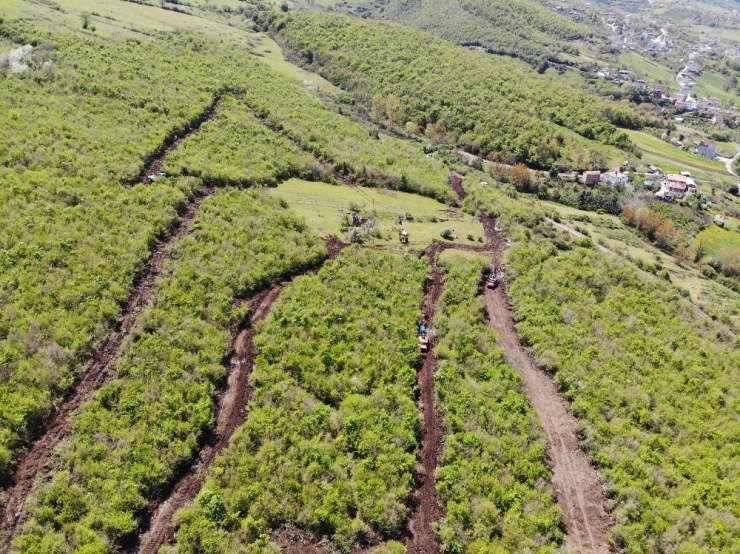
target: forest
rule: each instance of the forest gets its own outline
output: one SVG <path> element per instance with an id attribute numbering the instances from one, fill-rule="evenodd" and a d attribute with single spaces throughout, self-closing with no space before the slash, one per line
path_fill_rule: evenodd
<path id="1" fill-rule="evenodd" d="M 412 1 L 388 0 L 380 4 L 380 9 L 372 10 L 373 16 L 430 32 L 454 43 L 479 45 L 494 53 L 518 57 L 537 67 L 542 67 L 549 60 L 568 47 L 564 41 L 585 37 L 588 33 L 587 29 L 533 0 L 466 0 L 461 2 L 449 0 L 418 0 Z"/>
<path id="2" fill-rule="evenodd" d="M 322 268 L 318 275 L 300 278 L 284 291 L 269 317 L 259 327 L 255 343 L 259 350 L 252 379 L 255 390 L 246 424 L 235 435 L 231 444 L 212 470 L 212 475 L 192 506 L 179 514 L 178 550 L 181 554 L 251 552 L 267 545 L 271 532 L 288 523 L 328 537 L 345 552 L 364 537 L 379 534 L 387 539 L 402 534 L 408 512 L 406 500 L 412 490 L 419 421 L 415 399 L 418 350 L 414 324 L 420 318 L 426 265 L 415 258 L 353 247 Z"/>
<path id="3" fill-rule="evenodd" d="M 519 161 L 533 167 L 575 168 L 575 151 L 599 143 L 627 150 L 633 148 L 629 138 L 617 127 L 636 128 L 649 123 L 625 102 L 613 102 L 546 79 L 521 62 L 467 50 L 420 31 L 374 21 L 304 11 L 296 14 L 275 12 L 262 16 L 276 38 L 295 59 L 353 95 L 359 105 L 366 107 L 372 119 L 389 127 L 407 131 L 435 142 L 461 146 L 472 153 L 512 163 Z"/>

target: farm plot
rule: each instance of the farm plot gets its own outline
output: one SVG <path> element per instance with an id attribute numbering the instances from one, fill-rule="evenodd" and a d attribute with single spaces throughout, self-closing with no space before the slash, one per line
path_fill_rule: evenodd
<path id="1" fill-rule="evenodd" d="M 402 534 L 409 511 L 406 502 L 412 489 L 420 423 L 414 398 L 418 352 L 415 328 L 421 312 L 426 265 L 414 258 L 352 247 L 313 277 L 303 277 L 285 290 L 268 318 L 259 325 L 255 343 L 259 351 L 252 381 L 255 390 L 248 418 L 214 468 L 211 476 L 194 504 L 179 515 L 178 552 L 231 552 L 267 546 L 270 534 L 286 525 L 327 536 L 334 545 L 347 549 L 358 543 L 374 543 Z"/>
<path id="2" fill-rule="evenodd" d="M 164 273 L 156 284 L 156 300 L 141 316 L 132 336 L 125 342 L 120 358 L 115 363 L 116 378 L 106 385 L 73 416 L 71 430 L 50 466 L 58 469 L 51 480 L 42 485 L 29 504 L 30 519 L 17 544 L 20 552 L 48 552 L 66 548 L 107 551 L 114 545 L 121 545 L 135 537 L 148 503 L 162 495 L 172 481 L 186 468 L 214 426 L 214 399 L 226 373 L 223 361 L 230 348 L 230 336 L 247 317 L 247 308 L 235 303 L 235 298 L 244 297 L 288 275 L 316 265 L 327 256 L 326 246 L 306 228 L 304 221 L 275 200 L 257 192 L 222 189 L 204 201 L 188 235 L 173 248 Z"/>

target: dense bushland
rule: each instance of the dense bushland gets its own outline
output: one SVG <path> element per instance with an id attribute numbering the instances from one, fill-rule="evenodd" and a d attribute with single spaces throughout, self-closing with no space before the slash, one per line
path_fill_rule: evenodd
<path id="1" fill-rule="evenodd" d="M 533 166 L 568 165 L 573 150 L 589 144 L 587 138 L 622 148 L 632 148 L 627 135 L 615 126 L 638 127 L 643 122 L 627 104 L 608 101 L 542 77 L 526 65 L 514 60 L 472 52 L 422 32 L 388 23 L 308 12 L 296 14 L 269 13 L 264 16 L 280 42 L 302 62 L 354 95 L 357 101 L 371 109 L 371 116 L 393 127 L 404 126 L 411 131 L 424 132 L 434 141 L 446 141 L 459 144 L 474 153 L 500 153 L 506 161 L 521 161 Z"/>
<path id="2" fill-rule="evenodd" d="M 482 46 L 494 53 L 520 57 L 537 66 L 542 66 L 547 60 L 568 47 L 562 41 L 586 36 L 588 32 L 586 28 L 532 0 L 418 0 L 414 1 L 388 0 L 382 4 L 382 11 L 375 16 L 433 33 L 447 40 L 461 44 L 472 44 Z"/>
<path id="3" fill-rule="evenodd" d="M 496 344 L 496 335 L 485 323 L 485 306 L 479 294 L 483 270 L 488 266 L 487 260 L 456 255 L 439 261 L 447 277 L 435 325 L 440 341 L 435 351 L 440 361 L 435 380 L 438 407 L 443 415 L 447 436 L 436 478 L 439 497 L 446 514 L 439 530 L 444 553 L 511 552 L 549 552 L 560 544 L 560 512 L 554 504 L 549 472 L 545 464 L 545 444 L 538 418 L 527 405 L 519 376 L 505 361 L 503 352 Z"/>
<path id="4" fill-rule="evenodd" d="M 269 533 L 285 523 L 332 537 L 337 546 L 346 550 L 366 532 L 378 532 L 387 537 L 400 533 L 405 527 L 420 423 L 414 398 L 418 350 L 414 329 L 421 312 L 426 265 L 415 259 L 354 247 L 323 267 L 317 276 L 301 278 L 284 291 L 270 316 L 259 325 L 255 343 L 259 351 L 252 380 L 255 390 L 247 421 L 212 470 L 212 475 L 192 506 L 179 514 L 178 553 L 254 552 L 269 542 Z"/>
<path id="5" fill-rule="evenodd" d="M 740 486 L 736 452 L 740 438 L 738 372 L 740 363 L 735 342 L 722 326 L 713 322 L 678 294 L 670 284 L 643 276 L 627 262 L 584 249 L 562 251 L 541 237 L 514 247 L 508 259 L 515 276 L 510 291 L 522 341 L 531 347 L 541 366 L 554 373 L 562 394 L 571 402 L 574 414 L 579 418 L 584 448 L 598 465 L 610 491 L 615 543 L 628 552 L 739 552 L 740 538 L 740 509 L 737 492 Z"/>
<path id="6" fill-rule="evenodd" d="M 243 49 L 186 32 L 156 35 L 146 42 L 50 32 L 21 22 L 0 23 L 1 40 L 21 45 L 31 43 L 37 45 L 24 74 L 0 74 L 0 260 L 0 480 L 8 477 L 16 450 L 37 433 L 50 412 L 90 360 L 94 349 L 115 325 L 116 319 L 156 242 L 169 234 L 178 214 L 193 195 L 197 180 L 160 181 L 149 187 L 129 186 L 170 141 L 201 121 L 221 93 L 235 91 L 248 96 L 248 105 L 275 128 L 283 122 L 291 140 L 260 127 L 241 102 L 224 93 L 223 111 L 198 134 L 186 139 L 167 165 L 171 171 L 199 176 L 213 183 L 270 184 L 299 170 L 316 173 L 310 155 L 297 149 L 320 144 L 324 157 L 349 175 L 378 175 L 376 182 L 422 191 L 443 199 L 446 174 L 441 163 L 425 158 L 420 149 L 399 140 L 377 140 L 360 126 L 330 111 L 302 88 L 271 72 Z"/>
<path id="7" fill-rule="evenodd" d="M 311 234 L 302 218 L 294 215 L 278 200 L 258 192 L 223 189 L 204 201 L 190 234 L 173 248 L 163 276 L 157 282 L 155 302 L 144 312 L 115 365 L 116 378 L 106 385 L 73 417 L 72 428 L 54 462 L 59 468 L 50 483 L 43 486 L 30 506 L 31 519 L 24 534 L 18 540 L 19 552 L 43 554 L 72 551 L 91 554 L 106 552 L 136 531 L 137 521 L 148 501 L 155 497 L 196 452 L 214 423 L 214 397 L 226 373 L 223 361 L 230 349 L 230 331 L 248 315 L 234 300 L 278 280 L 283 276 L 317 264 L 327 255 L 325 244 Z"/>
<path id="8" fill-rule="evenodd" d="M 451 201 L 447 184 L 448 172 L 440 161 L 426 157 L 420 147 L 401 139 L 373 137 L 367 129 L 328 109 L 318 100 L 299 87 L 287 82 L 280 76 L 265 71 L 254 79 L 241 99 L 226 97 L 214 120 L 205 124 L 200 133 L 187 139 L 168 159 L 167 167 L 175 172 L 201 175 L 206 181 L 271 185 L 290 176 L 331 179 L 331 173 L 371 186 L 383 186 L 400 190 L 418 192 L 443 201 Z"/>
<path id="9" fill-rule="evenodd" d="M 183 175 L 195 175 L 210 184 L 231 184 L 245 186 L 259 186 L 274 185 L 283 180 L 296 176 L 307 176 L 309 166 L 316 158 L 302 150 L 288 139 L 278 136 L 255 117 L 248 106 L 231 96 L 226 96 L 213 120 L 204 124 L 198 133 L 189 137 L 174 151 L 167 158 L 164 169 L 168 173 Z"/>
<path id="10" fill-rule="evenodd" d="M 90 358 L 93 349 L 112 328 L 137 274 L 141 272 L 156 241 L 169 233 L 175 218 L 193 192 L 193 182 L 159 183 L 149 188 L 127 185 L 169 136 L 182 132 L 206 111 L 219 91 L 243 80 L 244 71 L 256 64 L 243 52 L 208 42 L 188 33 L 178 33 L 154 42 L 118 41 L 50 33 L 23 23 L 0 23 L 0 35 L 19 44 L 36 43 L 35 56 L 24 61 L 30 66 L 22 75 L 0 75 L 0 245 L 0 479 L 8 476 L 14 451 L 35 432 Z"/>

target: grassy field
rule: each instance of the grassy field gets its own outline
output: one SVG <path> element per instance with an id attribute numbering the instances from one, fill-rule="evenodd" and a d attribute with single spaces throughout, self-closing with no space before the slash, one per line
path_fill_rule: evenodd
<path id="1" fill-rule="evenodd" d="M 60 0 L 49 5 L 21 0 L 3 0 L 3 15 L 10 17 L 21 17 L 38 23 L 55 30 L 81 30 L 80 15 L 84 12 L 91 13 L 91 23 L 95 26 L 97 34 L 144 39 L 153 32 L 158 31 L 188 30 L 202 33 L 213 38 L 228 40 L 241 47 L 251 47 L 250 35 L 243 30 L 207 19 L 150 6 L 116 0 Z"/>
<path id="2" fill-rule="evenodd" d="M 644 152 L 642 160 L 645 165 L 652 164 L 656 165 L 667 173 L 677 173 L 683 171 L 689 171 L 696 180 L 702 192 L 709 193 L 712 186 L 717 185 L 721 186 L 733 184 L 738 178 L 728 173 L 723 162 L 712 161 L 687 151 L 678 148 L 646 133 L 634 131 L 626 131 L 629 135 L 631 140 Z"/>
<path id="3" fill-rule="evenodd" d="M 740 248 L 740 233 L 733 231 L 721 228 L 719 226 L 713 225 L 700 233 L 697 237 L 697 242 L 702 242 L 706 250 L 706 256 L 710 258 L 719 255 L 722 250 L 729 248 Z"/>
<path id="4" fill-rule="evenodd" d="M 738 102 L 737 94 L 729 93 L 723 90 L 723 85 L 726 78 L 715 74 L 706 72 L 696 78 L 697 85 L 694 89 L 700 96 L 713 97 L 731 105 L 736 105 Z"/>
<path id="5" fill-rule="evenodd" d="M 648 76 L 651 82 L 656 81 L 665 84 L 672 84 L 674 81 L 674 75 L 672 71 L 661 64 L 635 53 L 631 52 L 629 53 L 621 54 L 618 58 L 619 67 L 623 66 L 643 76 Z"/>
<path id="6" fill-rule="evenodd" d="M 480 222 L 456 209 L 452 209 L 434 200 L 410 194 L 382 189 L 342 186 L 292 179 L 271 190 L 273 194 L 283 199 L 297 212 L 304 216 L 310 226 L 320 234 L 343 236 L 341 225 L 351 207 L 364 216 L 370 216 L 375 210 L 383 239 L 375 239 L 375 244 L 401 248 L 398 239 L 398 231 L 394 229 L 393 219 L 399 215 L 405 218 L 407 213 L 413 216 L 413 221 L 404 220 L 403 227 L 409 233 L 411 246 L 425 246 L 434 239 L 441 239 L 440 232 L 446 228 L 453 228 L 457 237 L 455 243 L 480 244 L 477 239 L 483 236 L 483 229 Z M 467 240 L 468 233 L 474 237 L 475 241 Z"/>

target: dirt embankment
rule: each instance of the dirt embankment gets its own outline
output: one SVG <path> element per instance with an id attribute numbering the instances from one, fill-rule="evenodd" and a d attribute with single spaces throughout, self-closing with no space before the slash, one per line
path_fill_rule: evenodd
<path id="1" fill-rule="evenodd" d="M 126 550 L 140 554 L 156 554 L 161 546 L 173 542 L 175 537 L 173 517 L 176 512 L 190 503 L 198 494 L 217 455 L 227 447 L 233 434 L 246 421 L 248 404 L 254 391 L 248 383 L 257 353 L 254 342 L 256 332 L 254 325 L 267 316 L 280 293 L 291 281 L 284 281 L 255 294 L 249 299 L 241 301 L 249 307 L 249 317 L 244 327 L 238 330 L 233 341 L 233 352 L 229 365 L 227 387 L 219 397 L 215 428 L 209 442 L 200 452 L 190 467 L 172 487 L 166 497 L 150 504 L 148 517 L 145 525 L 146 529 L 139 537 L 138 542 Z M 336 236 L 330 236 L 325 239 L 330 259 L 335 259 L 347 245 Z M 307 546 L 310 535 L 296 530 L 283 534 L 286 541 L 295 536 L 302 546 Z M 316 273 L 316 269 L 307 271 L 302 274 Z"/>

